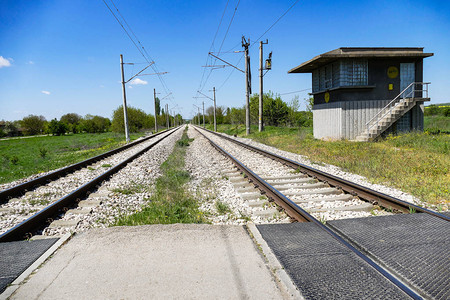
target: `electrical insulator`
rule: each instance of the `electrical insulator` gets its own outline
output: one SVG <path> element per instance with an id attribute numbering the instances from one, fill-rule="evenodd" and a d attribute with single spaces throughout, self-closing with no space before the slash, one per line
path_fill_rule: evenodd
<path id="1" fill-rule="evenodd" d="M 272 63 L 271 59 L 272 55 L 272 52 L 269 53 L 269 57 L 270 58 L 266 59 L 265 64 L 265 69 L 267 70 L 271 70 Z"/>

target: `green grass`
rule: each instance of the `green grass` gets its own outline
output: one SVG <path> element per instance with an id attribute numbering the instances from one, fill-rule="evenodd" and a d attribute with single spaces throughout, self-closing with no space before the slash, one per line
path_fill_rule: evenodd
<path id="1" fill-rule="evenodd" d="M 207 222 L 203 214 L 199 209 L 198 201 L 189 194 L 184 186 L 190 181 L 190 176 L 188 172 L 184 170 L 184 160 L 186 148 L 191 140 L 187 138 L 186 131 L 180 141 L 175 144 L 174 150 L 165 162 L 161 166 L 162 175 L 156 181 L 154 193 L 142 210 L 133 214 L 120 216 L 112 226 L 134 226 L 148 224 L 162 224 L 185 223 L 203 223 Z"/>
<path id="2" fill-rule="evenodd" d="M 0 140 L 0 183 L 6 183 L 32 175 L 66 166 L 105 152 L 125 144 L 123 135 L 112 133 L 104 133 L 100 134 L 80 134 L 60 136 L 47 136 L 18 139 Z M 144 134 L 134 134 L 130 136 L 133 141 Z"/>
<path id="3" fill-rule="evenodd" d="M 438 129 L 440 132 L 446 133 L 450 133 L 450 117 L 448 117 L 440 115 L 436 115 L 432 116 L 425 116 L 424 119 L 425 131 L 433 132 L 434 131 L 435 133 Z"/>
<path id="4" fill-rule="evenodd" d="M 255 125 L 249 138 L 288 151 L 307 156 L 312 162 L 332 164 L 340 167 L 346 171 L 367 177 L 371 182 L 383 184 L 397 188 L 412 194 L 428 204 L 435 205 L 450 204 L 450 134 L 413 133 L 396 136 L 390 136 L 383 140 L 376 142 L 322 141 L 313 138 L 311 128 L 283 128 L 267 127 L 265 132 L 259 133 Z M 219 125 L 218 130 L 224 132 L 238 132 L 239 136 L 245 137 L 245 128 L 228 125 Z"/>
<path id="5" fill-rule="evenodd" d="M 215 205 L 217 212 L 221 215 L 228 214 L 226 213 L 231 213 L 231 210 L 229 206 L 225 203 L 221 201 L 217 200 L 215 203 Z"/>
<path id="6" fill-rule="evenodd" d="M 137 183 L 133 181 L 132 183 L 127 186 L 122 187 L 113 189 L 112 192 L 118 193 L 126 195 L 130 195 L 132 194 L 145 192 L 148 188 L 148 187 L 142 184 Z"/>

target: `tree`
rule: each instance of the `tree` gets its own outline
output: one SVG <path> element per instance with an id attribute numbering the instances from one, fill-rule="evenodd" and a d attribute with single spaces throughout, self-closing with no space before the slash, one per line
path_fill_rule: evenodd
<path id="1" fill-rule="evenodd" d="M 155 102 L 156 108 L 155 106 L 156 115 L 159 116 L 161 112 L 160 101 L 161 100 L 157 97 L 155 98 Z"/>
<path id="2" fill-rule="evenodd" d="M 244 124 L 245 120 L 245 108 L 231 108 L 229 113 L 230 121 L 231 124 Z"/>
<path id="3" fill-rule="evenodd" d="M 306 104 L 306 108 L 308 112 L 312 112 L 312 111 L 314 104 L 314 99 L 315 98 L 311 97 L 307 99 L 305 99 Z"/>
<path id="4" fill-rule="evenodd" d="M 7 121 L 5 122 L 4 131 L 7 137 L 8 136 L 18 136 L 19 134 L 20 121 L 16 121 L 10 122 L 12 121 Z"/>
<path id="5" fill-rule="evenodd" d="M 59 136 L 60 135 L 64 135 L 67 131 L 67 125 L 63 122 L 59 121 L 58 122 L 56 118 L 52 120 L 51 120 L 49 124 L 48 125 L 48 130 L 51 134 Z"/>
<path id="6" fill-rule="evenodd" d="M 218 107 L 216 107 L 216 123 L 219 124 L 223 124 L 224 120 L 224 114 L 225 108 L 220 106 Z M 205 121 L 209 123 L 209 124 L 213 124 L 214 122 L 214 108 L 215 107 L 211 106 L 206 109 L 206 114 Z"/>
<path id="7" fill-rule="evenodd" d="M 274 94 L 272 92 L 268 92 L 263 95 L 263 117 L 265 125 L 270 125 L 277 126 L 282 124 L 286 124 L 288 120 L 289 109 L 286 103 L 278 96 L 274 98 Z M 250 99 L 250 107 L 251 123 L 257 124 L 259 117 L 259 94 L 253 94 Z"/>
<path id="8" fill-rule="evenodd" d="M 68 131 L 75 133 L 78 133 L 79 131 L 79 125 L 82 118 L 81 116 L 75 113 L 69 113 L 62 116 L 61 115 L 60 121 L 66 125 Z"/>
<path id="9" fill-rule="evenodd" d="M 30 115 L 28 116 L 23 118 L 21 122 L 22 127 L 24 128 L 25 134 L 29 135 L 33 135 L 40 134 L 43 132 L 46 121 L 45 117 L 41 115 L 41 116 L 34 115 Z"/>
<path id="10" fill-rule="evenodd" d="M 81 129 L 89 133 L 99 133 L 108 131 L 111 125 L 111 121 L 107 118 L 99 116 L 95 116 L 88 114 L 82 120 L 80 124 Z"/>
<path id="11" fill-rule="evenodd" d="M 128 107 L 127 110 L 129 128 L 130 132 L 137 132 L 144 129 L 149 129 L 153 128 L 154 124 L 154 117 L 151 115 L 147 115 L 143 110 L 132 107 Z M 124 123 L 123 106 L 121 105 L 113 112 L 112 131 L 117 132 L 124 132 Z"/>

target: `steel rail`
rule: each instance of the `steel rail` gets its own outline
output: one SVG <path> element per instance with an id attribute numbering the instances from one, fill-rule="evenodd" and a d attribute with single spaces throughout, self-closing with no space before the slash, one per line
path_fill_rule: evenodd
<path id="1" fill-rule="evenodd" d="M 270 192 L 269 196 L 274 198 L 272 199 L 283 208 L 288 207 L 287 214 L 297 220 L 298 218 L 302 222 L 311 222 L 329 234 L 340 243 L 344 245 L 348 249 L 354 253 L 404 292 L 413 299 L 423 299 L 420 294 L 405 284 L 369 257 L 356 248 L 340 236 L 300 207 L 291 200 L 253 172 L 246 166 L 202 133 L 198 128 L 194 126 L 197 131 L 210 142 L 211 145 L 218 150 L 233 162 L 239 170 L 243 172 L 255 186 L 264 192 L 269 191 Z M 294 215 L 290 215 L 293 210 Z"/>
<path id="2" fill-rule="evenodd" d="M 6 203 L 10 198 L 18 196 L 23 194 L 27 191 L 32 190 L 53 180 L 57 179 L 73 172 L 95 162 L 110 156 L 146 141 L 151 138 L 155 137 L 163 133 L 167 132 L 167 130 L 162 131 L 144 138 L 125 145 L 88 159 L 68 166 L 50 173 L 31 180 L 7 189 L 0 191 L 0 204 Z"/>
<path id="3" fill-rule="evenodd" d="M 255 173 L 234 157 L 225 150 L 215 143 L 196 128 L 195 128 L 199 133 L 209 141 L 211 145 L 228 158 L 234 163 L 236 167 L 248 177 L 250 182 L 251 182 L 259 189 L 287 212 L 289 216 L 293 218 L 299 222 L 312 222 L 312 217 L 307 212 L 297 205 L 291 200 L 285 196 Z"/>
<path id="4" fill-rule="evenodd" d="M 120 163 L 67 195 L 53 203 L 37 213 L 0 235 L 0 242 L 8 242 L 20 240 L 28 237 L 29 238 L 31 234 L 48 224 L 66 208 L 73 206 L 79 200 L 86 196 L 91 191 L 97 188 L 98 185 L 109 177 L 123 168 L 129 163 L 149 150 L 166 138 L 178 130 L 179 126 L 163 137 Z"/>
<path id="5" fill-rule="evenodd" d="M 302 173 L 326 183 L 331 186 L 358 197 L 363 200 L 379 205 L 388 209 L 393 209 L 407 213 L 411 213 L 412 211 L 426 213 L 450 222 L 450 217 L 445 215 L 396 198 L 349 181 L 327 173 L 308 166 L 284 157 L 244 143 L 218 133 L 206 129 L 202 129 L 248 149 L 280 162 L 295 169 L 297 169 Z"/>

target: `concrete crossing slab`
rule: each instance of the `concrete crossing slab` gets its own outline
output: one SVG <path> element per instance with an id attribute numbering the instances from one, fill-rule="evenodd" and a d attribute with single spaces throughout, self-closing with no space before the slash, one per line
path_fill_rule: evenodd
<path id="1" fill-rule="evenodd" d="M 258 251 L 245 228 L 241 226 L 221 226 L 190 224 L 175 224 L 173 225 L 156 225 L 129 227 L 116 227 L 104 229 L 97 229 L 75 236 L 63 247 L 35 274 L 12 295 L 12 299 L 191 299 L 281 299 L 288 297 L 282 293 L 262 256 Z"/>

